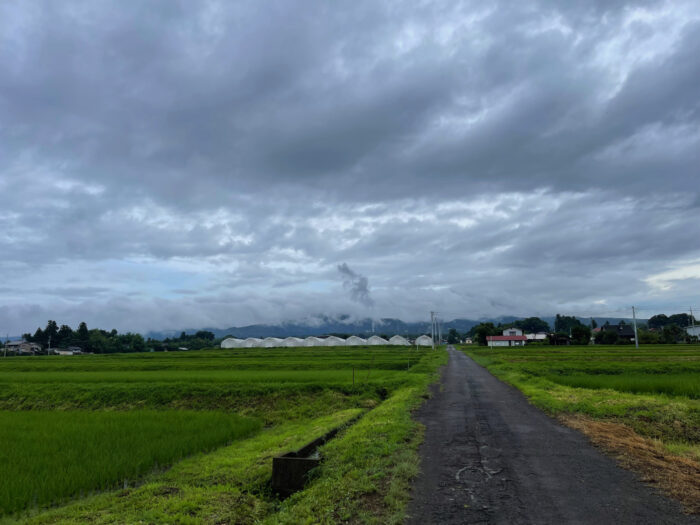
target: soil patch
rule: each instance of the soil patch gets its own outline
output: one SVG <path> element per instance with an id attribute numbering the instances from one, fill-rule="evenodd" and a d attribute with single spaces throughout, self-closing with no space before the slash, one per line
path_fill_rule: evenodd
<path id="1" fill-rule="evenodd" d="M 618 423 L 595 420 L 581 415 L 566 415 L 559 418 L 565 424 L 584 433 L 593 443 L 614 456 L 620 465 L 640 474 L 643 481 L 657 486 L 668 495 L 681 502 L 688 513 L 700 515 L 700 463 L 691 459 L 671 454 L 664 449 L 662 445 L 650 439 L 641 436 L 628 426 Z"/>

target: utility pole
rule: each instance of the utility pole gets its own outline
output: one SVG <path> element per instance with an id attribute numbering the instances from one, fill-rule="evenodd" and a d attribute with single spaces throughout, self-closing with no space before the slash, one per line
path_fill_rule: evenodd
<path id="1" fill-rule="evenodd" d="M 694 319 L 693 315 L 692 306 L 690 308 L 690 322 L 691 328 L 690 335 L 692 336 L 696 336 L 695 329 Z"/>
<path id="2" fill-rule="evenodd" d="M 634 330 L 635 342 L 635 346 L 638 350 L 639 346 L 638 336 L 637 329 L 636 316 L 635 312 L 635 308 L 633 305 L 632 308 L 633 322 Z"/>
<path id="3" fill-rule="evenodd" d="M 435 349 L 435 312 L 431 311 L 430 313 L 431 317 L 431 333 L 432 347 L 434 351 Z"/>

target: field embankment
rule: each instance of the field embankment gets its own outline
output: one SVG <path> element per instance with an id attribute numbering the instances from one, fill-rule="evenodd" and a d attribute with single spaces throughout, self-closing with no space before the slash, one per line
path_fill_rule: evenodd
<path id="1" fill-rule="evenodd" d="M 638 349 L 618 346 L 556 347 L 536 347 L 517 349 L 470 348 L 465 350 L 467 354 L 498 377 L 522 390 L 532 403 L 587 434 L 593 442 L 615 454 L 623 464 L 641 473 L 646 480 L 657 482 L 669 493 L 683 502 L 689 510 L 700 513 L 700 346 L 672 345 L 648 345 Z"/>
<path id="2" fill-rule="evenodd" d="M 193 523 L 302 522 L 309 519 L 330 523 L 343 519 L 371 522 L 401 521 L 406 500 L 409 477 L 416 471 L 418 427 L 410 418 L 410 409 L 420 401 L 446 353 L 395 347 L 351 348 L 241 349 L 158 354 L 32 358 L 18 358 L 0 362 L 0 418 L 17 422 L 41 445 L 24 446 L 24 456 L 12 466 L 24 472 L 22 497 L 3 507 L 5 520 L 35 523 L 116 522 L 184 522 Z M 305 490 L 281 502 L 270 490 L 271 457 L 294 449 L 359 415 L 364 417 L 323 447 L 324 461 Z M 17 457 L 16 432 L 0 433 L 0 445 L 7 446 L 9 463 Z M 63 465 L 80 456 L 83 464 L 60 475 Z M 98 450 L 109 446 L 113 452 L 100 458 Z M 16 489 L 1 487 L 2 497 Z"/>

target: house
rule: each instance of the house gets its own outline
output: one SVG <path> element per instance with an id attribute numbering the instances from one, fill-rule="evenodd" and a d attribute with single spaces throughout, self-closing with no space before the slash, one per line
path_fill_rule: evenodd
<path id="1" fill-rule="evenodd" d="M 502 331 L 503 336 L 521 336 L 523 335 L 523 331 L 521 329 L 514 327 L 503 330 L 503 333 Z"/>
<path id="2" fill-rule="evenodd" d="M 686 335 L 699 337 L 700 335 L 700 325 L 696 326 L 690 326 L 686 328 L 686 332 L 688 334 Z"/>
<path id="3" fill-rule="evenodd" d="M 515 328 L 504 329 L 501 336 L 487 336 L 486 338 L 488 347 L 501 347 L 524 346 L 528 339 L 527 336 L 523 335 L 522 330 Z"/>
<path id="4" fill-rule="evenodd" d="M 7 351 L 15 352 L 19 355 L 34 355 L 42 351 L 42 346 L 36 343 L 31 343 L 21 340 L 19 341 L 8 341 L 5 346 Z"/>
<path id="5" fill-rule="evenodd" d="M 609 324 L 607 323 L 601 327 L 601 330 L 606 330 L 617 332 L 619 340 L 627 340 L 633 342 L 635 338 L 634 329 L 631 325 L 624 323 L 624 321 L 620 321 L 617 325 Z M 595 329 L 596 332 L 601 331 L 596 329 Z"/>
<path id="6" fill-rule="evenodd" d="M 533 333 L 525 334 L 527 338 L 528 342 L 533 341 L 543 341 L 547 340 L 548 333 L 544 332 L 536 332 L 538 333 Z"/>
<path id="7" fill-rule="evenodd" d="M 468 337 L 464 339 L 463 343 L 466 344 L 473 344 L 473 342 L 472 338 Z"/>

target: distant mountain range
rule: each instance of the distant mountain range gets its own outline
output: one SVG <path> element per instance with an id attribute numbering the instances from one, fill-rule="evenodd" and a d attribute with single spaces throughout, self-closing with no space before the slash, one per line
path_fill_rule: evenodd
<path id="1" fill-rule="evenodd" d="M 203 329 L 214 333 L 217 338 L 231 336 L 239 338 L 256 337 L 304 337 L 334 334 L 357 335 L 383 334 L 390 336 L 395 334 L 413 336 L 430 333 L 430 321 L 414 322 L 406 322 L 399 319 L 385 318 L 374 321 L 370 318 L 354 319 L 349 316 L 333 317 L 323 315 L 300 321 L 293 321 L 276 324 L 259 324 L 221 329 L 208 327 Z M 472 319 L 456 319 L 441 322 L 444 335 L 452 328 L 456 329 L 460 334 L 468 331 L 474 326 L 482 322 L 489 322 L 507 324 L 523 318 L 514 316 L 501 316 L 496 318 Z M 182 331 L 192 335 L 199 329 L 187 329 L 185 330 L 153 331 L 146 333 L 146 337 L 159 340 L 178 337 Z M 632 323 L 630 318 L 606 318 L 595 317 L 596 322 L 601 325 L 608 321 L 613 325 L 622 320 Z M 553 329 L 555 316 L 542 317 Z M 590 317 L 578 317 L 585 324 L 589 324 Z"/>

